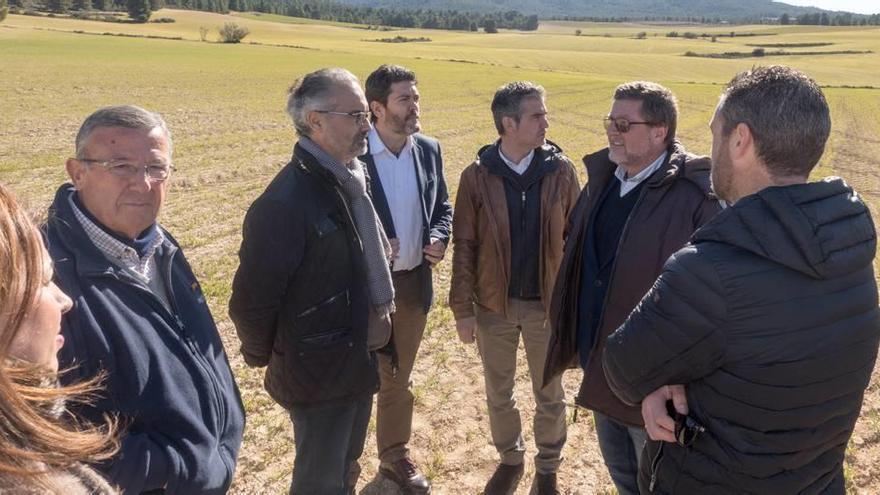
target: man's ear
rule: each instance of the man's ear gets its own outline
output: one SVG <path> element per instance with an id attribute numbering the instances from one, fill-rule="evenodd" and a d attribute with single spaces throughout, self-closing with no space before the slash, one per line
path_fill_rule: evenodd
<path id="1" fill-rule="evenodd" d="M 307 113 L 306 120 L 309 124 L 309 128 L 315 130 L 321 130 L 323 126 L 323 120 L 318 112 L 312 110 Z"/>
<path id="2" fill-rule="evenodd" d="M 516 121 L 513 117 L 509 116 L 502 116 L 502 127 L 504 130 L 504 135 L 508 134 L 515 131 L 517 129 L 518 125 Z"/>
<path id="3" fill-rule="evenodd" d="M 669 130 L 667 126 L 652 126 L 651 129 L 651 135 L 655 142 L 660 143 L 664 143 L 668 134 Z"/>
<path id="4" fill-rule="evenodd" d="M 85 163 L 70 157 L 66 162 L 66 171 L 74 186 L 78 187 L 83 182 L 86 171 Z"/>
<path id="5" fill-rule="evenodd" d="M 384 118 L 385 108 L 378 100 L 375 100 L 371 102 L 370 101 L 369 105 L 372 115 L 376 117 L 376 119 L 380 119 Z"/>
<path id="6" fill-rule="evenodd" d="M 732 131 L 728 141 L 730 154 L 731 158 L 739 160 L 747 158 L 751 155 L 757 156 L 754 139 L 750 129 L 746 123 L 739 123 Z"/>

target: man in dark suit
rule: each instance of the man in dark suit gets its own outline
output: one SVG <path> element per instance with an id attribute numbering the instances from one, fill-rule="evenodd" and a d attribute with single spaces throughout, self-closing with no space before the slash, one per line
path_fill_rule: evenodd
<path id="1" fill-rule="evenodd" d="M 381 384 L 377 404 L 377 444 L 380 460 L 380 473 L 396 482 L 406 493 L 430 493 L 430 483 L 411 460 L 408 448 L 411 432 L 413 401 L 410 377 L 426 323 L 427 313 L 433 301 L 432 267 L 443 259 L 451 230 L 452 210 L 442 169 L 442 156 L 439 144 L 435 139 L 419 134 L 419 95 L 415 73 L 400 66 L 382 65 L 366 79 L 365 92 L 372 115 L 373 126 L 368 137 L 369 149 L 360 159 L 366 163 L 370 178 L 370 193 L 393 250 L 392 278 L 395 291 L 395 312 L 392 318 L 394 352 L 381 354 L 379 359 Z"/>

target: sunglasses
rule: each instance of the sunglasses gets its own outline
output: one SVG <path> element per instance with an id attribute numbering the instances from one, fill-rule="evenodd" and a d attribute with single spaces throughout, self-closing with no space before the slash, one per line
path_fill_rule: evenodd
<path id="1" fill-rule="evenodd" d="M 673 405 L 672 401 L 667 401 L 667 411 L 674 420 L 675 425 L 674 434 L 677 444 L 686 448 L 691 446 L 701 434 L 706 431 L 705 427 L 700 424 L 688 415 L 684 415 L 676 411 Z"/>
<path id="2" fill-rule="evenodd" d="M 613 127 L 619 133 L 623 134 L 628 133 L 632 125 L 656 125 L 652 122 L 632 122 L 624 118 L 613 118 L 607 115 L 603 120 L 604 127 L 606 131 L 610 131 Z"/>

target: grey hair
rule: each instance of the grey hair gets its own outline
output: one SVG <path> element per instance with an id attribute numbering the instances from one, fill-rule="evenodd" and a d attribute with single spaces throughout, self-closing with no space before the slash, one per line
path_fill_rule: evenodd
<path id="1" fill-rule="evenodd" d="M 656 126 L 663 126 L 667 127 L 666 144 L 670 145 L 674 140 L 676 135 L 678 110 L 676 97 L 669 89 L 657 83 L 646 81 L 634 81 L 619 85 L 614 92 L 614 100 L 634 100 L 642 102 L 641 109 L 642 117 L 648 122 Z"/>
<path id="2" fill-rule="evenodd" d="M 172 137 L 166 123 L 160 114 L 146 110 L 140 107 L 132 105 L 120 105 L 101 108 L 90 115 L 82 124 L 76 136 L 75 142 L 77 159 L 85 159 L 84 152 L 85 145 L 95 129 L 103 127 L 108 128 L 124 128 L 151 131 L 157 127 L 162 130 L 167 139 L 169 153 L 171 157 L 173 146 Z"/>
<path id="3" fill-rule="evenodd" d="M 342 84 L 349 84 L 355 87 L 360 88 L 359 79 L 347 70 L 340 68 L 324 68 L 305 75 L 296 80 L 288 90 L 288 98 L 286 110 L 293 122 L 297 134 L 301 136 L 308 136 L 312 133 L 308 122 L 308 116 L 309 112 L 320 109 L 326 105 L 336 86 Z"/>
<path id="4" fill-rule="evenodd" d="M 718 110 L 722 120 L 722 136 L 728 136 L 738 124 L 743 123 L 747 125 L 754 139 L 757 153 L 771 176 L 776 178 L 807 177 L 822 156 L 831 128 L 830 111 L 825 97 L 817 83 L 802 72 L 787 66 L 776 65 L 756 68 L 737 74 L 730 82 L 722 95 Z"/>
<path id="5" fill-rule="evenodd" d="M 521 106 L 522 101 L 528 98 L 539 98 L 544 101 L 546 95 L 546 91 L 542 86 L 526 81 L 515 81 L 502 86 L 495 93 L 491 106 L 495 125 L 499 135 L 504 135 L 503 120 L 504 117 L 512 117 L 518 124 L 522 115 Z"/>

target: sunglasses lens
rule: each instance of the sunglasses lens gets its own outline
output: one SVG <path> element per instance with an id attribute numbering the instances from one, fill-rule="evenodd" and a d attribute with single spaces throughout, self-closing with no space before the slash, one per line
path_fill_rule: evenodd
<path id="1" fill-rule="evenodd" d="M 615 126 L 618 132 L 623 133 L 627 133 L 630 129 L 630 124 L 628 120 L 621 118 L 616 120 L 615 121 Z"/>

